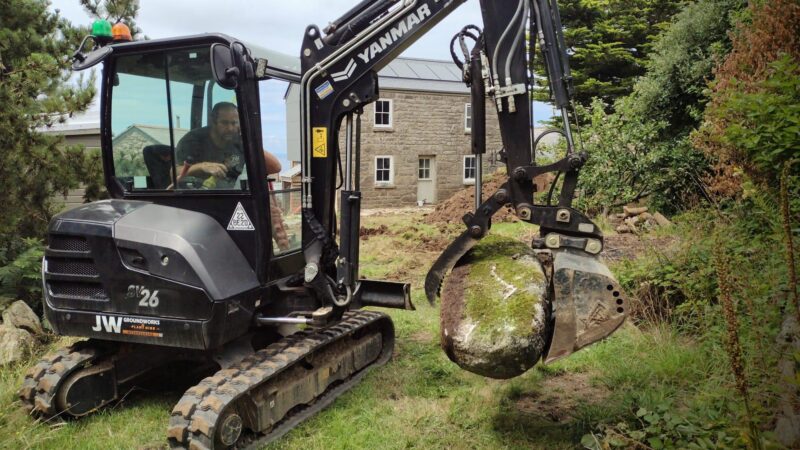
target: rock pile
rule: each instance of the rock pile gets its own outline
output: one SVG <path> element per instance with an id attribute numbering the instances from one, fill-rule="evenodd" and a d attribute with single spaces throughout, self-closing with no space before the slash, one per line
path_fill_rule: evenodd
<path id="1" fill-rule="evenodd" d="M 614 227 L 617 233 L 636 233 L 660 227 L 670 226 L 671 222 L 664 216 L 658 212 L 650 213 L 647 207 L 623 206 L 623 213 L 611 214 L 608 219 Z"/>
<path id="2" fill-rule="evenodd" d="M 2 314 L 3 321 L 0 325 L 0 366 L 4 366 L 24 358 L 31 350 L 36 342 L 36 336 L 41 336 L 44 332 L 42 325 L 38 317 L 25 302 L 20 300 L 11 304 Z"/>

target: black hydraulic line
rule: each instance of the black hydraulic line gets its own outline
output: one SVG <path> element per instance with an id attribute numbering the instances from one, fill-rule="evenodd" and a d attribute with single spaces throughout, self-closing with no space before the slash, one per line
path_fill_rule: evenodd
<path id="1" fill-rule="evenodd" d="M 551 6 L 548 0 L 534 0 L 534 6 L 539 17 L 539 25 L 543 35 L 544 41 L 542 50 L 544 57 L 551 89 L 553 94 L 555 106 L 560 109 L 568 106 L 569 102 L 569 98 L 567 90 L 565 86 L 564 61 L 560 54 L 566 50 L 560 47 L 560 43 L 557 39 Z"/>
<path id="2" fill-rule="evenodd" d="M 554 29 L 559 47 L 559 53 L 563 75 L 563 80 L 565 88 L 567 92 L 568 101 L 574 96 L 570 66 L 568 61 L 567 48 L 562 29 L 563 29 L 560 17 L 560 13 L 557 4 L 555 7 L 550 6 Z"/>
<path id="3" fill-rule="evenodd" d="M 482 155 L 486 153 L 486 105 L 485 100 L 486 96 L 485 87 L 481 74 L 483 69 L 480 54 L 482 50 L 482 40 L 479 40 L 473 49 L 470 64 L 471 82 L 470 86 L 471 94 L 472 121 L 471 132 L 471 138 L 472 142 L 471 149 L 473 155 Z"/>
<path id="4" fill-rule="evenodd" d="M 352 9 L 342 17 L 346 20 L 339 19 L 326 28 L 330 33 L 322 39 L 329 45 L 339 45 L 347 41 L 364 29 L 375 20 L 387 13 L 389 8 L 400 0 L 365 0 L 355 8 Z"/>
<path id="5" fill-rule="evenodd" d="M 341 189 L 343 185 L 345 180 L 344 178 L 342 166 L 342 158 L 341 153 L 337 148 L 337 161 L 339 180 L 339 184 L 335 187 L 335 191 Z"/>
<path id="6" fill-rule="evenodd" d="M 354 178 L 354 191 L 360 191 L 360 179 L 361 175 L 360 171 L 361 153 L 361 122 L 363 111 L 363 107 L 355 111 L 356 119 L 355 134 L 356 134 L 354 143 L 355 145 Z"/>
<path id="7" fill-rule="evenodd" d="M 450 51 L 452 60 L 463 72 L 465 63 L 467 63 L 470 59 L 470 52 L 466 46 L 465 37 L 468 37 L 477 43 L 482 32 L 481 29 L 474 25 L 467 25 L 460 31 L 453 36 L 450 43 Z M 462 52 L 464 59 L 463 61 L 459 58 L 455 51 L 455 43 L 458 42 Z"/>

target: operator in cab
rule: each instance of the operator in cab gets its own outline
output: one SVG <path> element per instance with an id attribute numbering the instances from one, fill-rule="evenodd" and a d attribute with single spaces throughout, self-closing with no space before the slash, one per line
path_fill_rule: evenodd
<path id="1" fill-rule="evenodd" d="M 176 157 L 178 165 L 179 179 L 188 176 L 204 179 L 203 187 L 213 189 L 226 189 L 235 188 L 234 184 L 244 169 L 245 162 L 241 139 L 238 110 L 235 104 L 228 102 L 220 102 L 213 106 L 210 114 L 208 126 L 195 129 L 187 133 L 179 142 L 176 149 Z M 278 159 L 271 153 L 264 151 L 264 158 L 267 175 L 280 172 L 281 165 Z"/>

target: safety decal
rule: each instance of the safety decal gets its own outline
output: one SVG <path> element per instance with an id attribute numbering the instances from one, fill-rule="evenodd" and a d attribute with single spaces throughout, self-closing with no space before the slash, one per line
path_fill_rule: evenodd
<path id="1" fill-rule="evenodd" d="M 236 231 L 250 231 L 254 230 L 254 227 L 241 203 L 238 202 L 233 214 L 227 227 L 227 230 Z"/>
<path id="2" fill-rule="evenodd" d="M 312 132 L 312 153 L 314 158 L 323 158 L 327 157 L 327 127 L 313 127 Z"/>
<path id="3" fill-rule="evenodd" d="M 334 90 L 329 80 L 325 82 L 316 88 L 315 87 L 315 91 L 320 99 L 320 101 L 324 99 L 334 92 Z"/>

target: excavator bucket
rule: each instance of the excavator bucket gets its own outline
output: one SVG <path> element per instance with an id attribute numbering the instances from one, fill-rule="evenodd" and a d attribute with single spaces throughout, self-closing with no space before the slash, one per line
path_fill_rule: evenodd
<path id="1" fill-rule="evenodd" d="M 552 280 L 553 290 L 552 309 L 555 324 L 549 348 L 544 357 L 545 363 L 553 362 L 610 335 L 624 322 L 627 306 L 618 283 L 605 264 L 601 262 L 597 256 L 574 250 L 559 249 L 553 251 L 553 270 Z"/>

